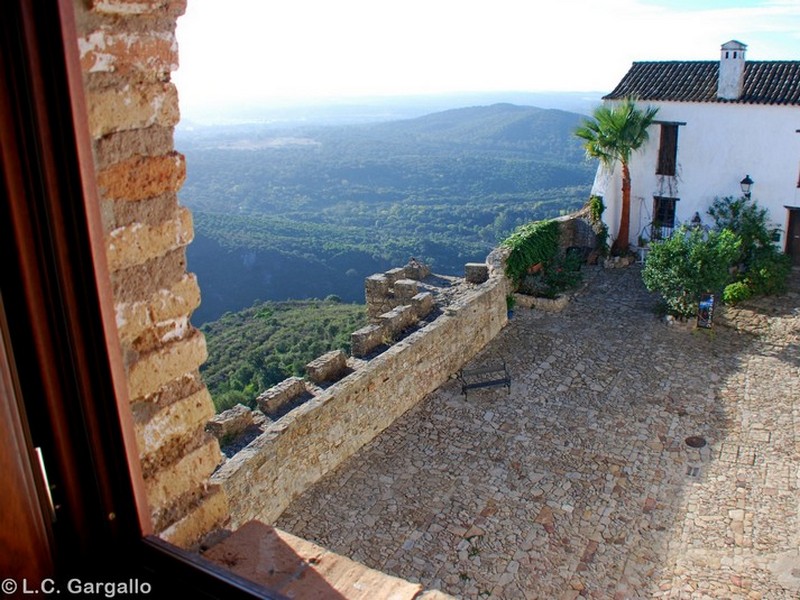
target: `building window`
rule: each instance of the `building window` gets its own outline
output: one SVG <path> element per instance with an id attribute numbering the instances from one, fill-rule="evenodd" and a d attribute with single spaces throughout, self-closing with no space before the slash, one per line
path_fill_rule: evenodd
<path id="1" fill-rule="evenodd" d="M 675 226 L 676 203 L 680 199 L 676 198 L 655 196 L 653 206 L 653 218 L 651 226 L 650 237 L 652 240 L 656 240 L 668 238 L 672 233 Z"/>
<path id="2" fill-rule="evenodd" d="M 661 123 L 661 131 L 659 153 L 656 174 L 671 176 L 675 176 L 676 172 L 677 145 L 678 135 L 678 123 Z"/>

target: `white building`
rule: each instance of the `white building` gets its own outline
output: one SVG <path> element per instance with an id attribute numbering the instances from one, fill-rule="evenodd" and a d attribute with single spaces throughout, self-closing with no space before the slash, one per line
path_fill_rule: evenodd
<path id="1" fill-rule="evenodd" d="M 751 197 L 768 210 L 773 225 L 780 230 L 780 239 L 776 241 L 785 252 L 792 255 L 794 264 L 800 264 L 800 61 L 745 61 L 746 46 L 736 40 L 722 45 L 720 61 L 635 62 L 614 90 L 603 99 L 611 104 L 632 96 L 640 106 L 653 106 L 659 109 L 648 143 L 632 155 L 630 167 L 632 181 L 630 243 L 637 244 L 640 237 L 647 239 L 670 234 L 672 228 L 691 219 L 697 212 L 706 226 L 712 222 L 707 210 L 715 198 L 742 196 L 741 181 L 748 177 L 753 181 Z M 603 218 L 609 227 L 610 240 L 615 239 L 619 226 L 621 199 L 621 173 L 619 164 L 611 175 L 600 166 L 592 193 L 603 197 L 607 209 Z"/>

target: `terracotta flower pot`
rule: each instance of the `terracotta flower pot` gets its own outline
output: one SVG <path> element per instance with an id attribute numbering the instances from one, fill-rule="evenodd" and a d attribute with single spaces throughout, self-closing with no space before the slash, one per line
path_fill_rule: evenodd
<path id="1" fill-rule="evenodd" d="M 540 261 L 539 263 L 534 264 L 529 267 L 527 272 L 531 275 L 535 274 L 541 271 L 543 267 L 543 265 Z"/>

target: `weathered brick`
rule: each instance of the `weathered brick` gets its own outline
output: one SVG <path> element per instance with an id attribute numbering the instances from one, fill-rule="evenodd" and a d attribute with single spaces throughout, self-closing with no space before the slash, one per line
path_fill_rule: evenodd
<path id="1" fill-rule="evenodd" d="M 172 16 L 176 17 L 185 13 L 187 0 L 92 0 L 91 5 L 92 10 L 102 14 L 117 15 L 141 15 L 151 13 L 156 13 L 165 12 Z"/>
<path id="2" fill-rule="evenodd" d="M 203 430 L 214 411 L 212 400 L 201 380 L 197 367 L 207 358 L 204 337 L 189 324 L 189 317 L 200 301 L 196 278 L 186 274 L 185 246 L 193 237 L 190 213 L 178 206 L 176 193 L 186 177 L 183 157 L 174 152 L 173 129 L 179 120 L 178 93 L 168 78 L 179 62 L 174 32 L 177 17 L 186 10 L 186 0 L 87 0 L 74 3 L 90 133 L 94 141 L 95 164 L 120 341 L 127 370 L 131 412 L 156 533 L 186 548 L 229 519 L 227 496 L 217 487 L 208 487 L 209 477 L 220 457 L 217 441 Z"/>
<path id="3" fill-rule="evenodd" d="M 150 477 L 145 479 L 145 486 L 149 503 L 152 511 L 159 511 L 165 509 L 175 499 L 194 489 L 201 487 L 221 461 L 219 446 L 215 438 L 209 437 L 207 443 L 183 456 L 176 462 L 160 470 Z"/>
<path id="4" fill-rule="evenodd" d="M 158 464 L 158 453 L 166 455 L 165 448 L 170 446 L 181 445 L 185 446 L 196 434 L 214 415 L 214 406 L 208 391 L 203 389 L 183 399 L 169 405 L 157 412 L 142 423 L 136 422 L 134 427 L 140 456 L 149 464 Z"/>
<path id="5" fill-rule="evenodd" d="M 111 133 L 94 141 L 96 165 L 99 171 L 112 165 L 136 156 L 156 156 L 169 154 L 174 150 L 173 131 L 172 127 L 163 127 L 155 125 L 144 129 L 136 129 Z"/>
<path id="6" fill-rule="evenodd" d="M 179 205 L 176 192 L 168 192 L 148 199 L 132 202 L 128 200 L 101 200 L 101 210 L 104 232 L 110 232 L 121 227 L 138 223 L 153 226 L 158 225 L 173 218 Z"/>
<path id="7" fill-rule="evenodd" d="M 155 83 L 148 85 L 118 87 L 100 90 L 88 90 L 86 95 L 90 133 L 95 139 L 113 132 L 144 128 L 156 125 L 171 127 L 179 122 L 179 111 L 177 90 L 172 83 Z"/>
<path id="8" fill-rule="evenodd" d="M 169 192 L 176 192 L 182 185 L 186 176 L 185 159 L 180 153 L 172 152 L 168 154 L 155 157 L 146 157 L 138 156 L 112 166 L 99 172 L 97 176 L 98 187 L 104 199 L 145 200 Z"/>
<path id="9" fill-rule="evenodd" d="M 159 388 L 184 374 L 194 370 L 207 359 L 207 352 L 204 336 L 198 330 L 193 330 L 192 334 L 186 338 L 166 345 L 163 348 L 140 357 L 128 367 L 128 378 L 129 398 L 134 399 L 143 397 L 156 392 Z"/>
<path id="10" fill-rule="evenodd" d="M 109 268 L 114 271 L 142 264 L 149 260 L 163 255 L 177 248 L 188 245 L 193 238 L 192 216 L 189 210 L 184 207 L 179 207 L 174 218 L 157 225 L 135 224 L 118 228 L 112 231 L 106 241 L 107 253 Z"/>
<path id="11" fill-rule="evenodd" d="M 104 28 L 92 32 L 78 39 L 81 65 L 85 73 L 96 73 L 100 72 L 113 73 L 119 76 L 134 76 L 145 81 L 167 81 L 170 73 L 178 68 L 178 48 L 174 32 L 153 30 L 142 32 L 121 32 L 113 33 Z"/>
<path id="12" fill-rule="evenodd" d="M 113 294 L 116 302 L 120 303 L 146 301 L 154 294 L 159 292 L 163 289 L 169 289 L 186 276 L 186 263 L 185 248 L 181 247 L 163 256 L 158 257 L 139 265 L 111 272 Z"/>
<path id="13" fill-rule="evenodd" d="M 185 338 L 193 332 L 187 316 L 177 318 L 155 323 L 153 327 L 147 330 L 141 335 L 133 341 L 128 350 L 140 355 L 146 354 L 158 349 L 168 343 Z"/>
<path id="14" fill-rule="evenodd" d="M 152 294 L 146 301 L 119 303 L 115 306 L 116 312 L 116 321 L 121 341 L 125 344 L 131 343 L 149 329 L 153 328 L 159 323 L 171 321 L 189 315 L 200 303 L 200 292 L 196 277 L 192 274 L 185 274 L 183 278 L 170 287 L 162 289 Z"/>
<path id="15" fill-rule="evenodd" d="M 159 297 L 151 299 L 150 306 L 153 321 L 157 322 L 178 317 L 179 315 L 188 314 L 200 304 L 200 290 L 195 274 L 188 273 L 170 289 L 160 290 L 157 295 Z"/>
<path id="16" fill-rule="evenodd" d="M 210 486 L 207 492 L 187 514 L 164 530 L 158 535 L 162 539 L 179 547 L 187 549 L 197 544 L 210 532 L 226 524 L 229 519 L 229 511 L 228 498 L 220 486 Z"/>

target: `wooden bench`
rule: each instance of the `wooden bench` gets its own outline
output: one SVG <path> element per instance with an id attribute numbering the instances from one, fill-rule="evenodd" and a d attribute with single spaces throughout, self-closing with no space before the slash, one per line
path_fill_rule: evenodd
<path id="1" fill-rule="evenodd" d="M 457 373 L 457 377 L 461 384 L 461 392 L 467 397 L 468 390 L 487 387 L 506 386 L 509 394 L 510 392 L 511 379 L 505 361 L 500 361 L 483 367 L 472 369 L 462 369 Z"/>

